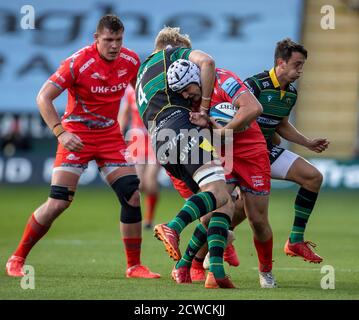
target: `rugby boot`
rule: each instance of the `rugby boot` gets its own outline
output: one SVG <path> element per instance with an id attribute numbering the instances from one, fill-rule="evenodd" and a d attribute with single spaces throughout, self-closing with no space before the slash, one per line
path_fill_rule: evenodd
<path id="1" fill-rule="evenodd" d="M 173 260 L 178 261 L 181 259 L 181 253 L 179 247 L 179 236 L 175 230 L 170 228 L 165 224 L 159 224 L 155 226 L 154 231 L 154 236 L 158 239 L 163 242 L 165 248 L 169 255 Z"/>
<path id="2" fill-rule="evenodd" d="M 295 257 L 296 256 L 302 257 L 304 261 L 310 262 L 313 263 L 320 263 L 323 261 L 322 257 L 321 257 L 312 250 L 316 247 L 316 244 L 310 241 L 306 241 L 294 243 L 290 243 L 290 240 L 288 239 L 284 247 L 284 252 L 289 256 Z"/>

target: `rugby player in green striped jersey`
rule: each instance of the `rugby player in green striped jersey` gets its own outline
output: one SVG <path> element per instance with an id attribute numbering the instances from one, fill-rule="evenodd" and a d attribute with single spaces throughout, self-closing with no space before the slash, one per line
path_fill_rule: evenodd
<path id="1" fill-rule="evenodd" d="M 190 97 L 196 102 L 200 103 L 200 110 L 207 113 L 215 78 L 215 64 L 213 59 L 207 54 L 199 50 L 192 50 L 189 37 L 180 33 L 178 28 L 165 27 L 156 38 L 154 51 L 141 65 L 138 73 L 136 87 L 136 100 L 138 109 L 144 123 L 149 132 L 154 150 L 158 161 L 171 175 L 185 182 L 195 194 L 188 199 L 176 217 L 166 224 L 156 225 L 154 229 L 155 236 L 164 243 L 166 250 L 174 260 L 178 260 L 182 257 L 179 248 L 179 235 L 188 224 L 213 211 L 208 234 L 211 238 L 213 243 L 216 261 L 213 265 L 213 272 L 210 285 L 206 282 L 206 288 L 234 288 L 233 284 L 225 273 L 223 265 L 223 250 L 226 246 L 228 229 L 233 215 L 234 205 L 226 188 L 224 170 L 211 142 L 199 132 L 201 128 L 190 122 L 191 104 L 188 100 L 184 99 L 180 93 L 189 83 L 202 84 L 202 95 Z M 177 82 L 175 86 L 170 89 L 167 82 L 167 73 L 171 64 L 178 59 L 184 59 L 176 72 Z M 195 136 L 190 136 L 196 132 Z M 199 187 L 200 191 L 196 193 Z"/>
<path id="2" fill-rule="evenodd" d="M 289 115 L 297 100 L 297 92 L 292 83 L 298 79 L 303 72 L 303 67 L 307 57 L 307 50 L 301 45 L 287 38 L 277 43 L 274 62 L 275 66 L 269 71 L 265 71 L 248 78 L 244 82 L 263 106 L 263 114 L 256 119 L 266 139 L 270 154 L 271 170 L 271 177 L 275 179 L 293 181 L 300 186 L 295 202 L 294 209 L 295 217 L 291 232 L 284 248 L 286 254 L 292 256 L 300 256 L 306 261 L 317 263 L 322 262 L 322 258 L 311 249 L 317 245 L 309 241 L 304 241 L 305 228 L 316 202 L 322 182 L 322 174 L 310 163 L 300 156 L 279 146 L 280 142 L 276 133 L 288 141 L 301 145 L 315 152 L 320 153 L 327 149 L 329 142 L 326 138 L 318 138 L 312 139 L 307 137 L 297 130 L 289 121 Z"/>

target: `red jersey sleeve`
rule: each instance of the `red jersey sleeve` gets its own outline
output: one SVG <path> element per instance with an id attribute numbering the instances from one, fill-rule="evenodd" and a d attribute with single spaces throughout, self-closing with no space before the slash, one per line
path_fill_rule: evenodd
<path id="1" fill-rule="evenodd" d="M 140 65 L 140 59 L 138 55 L 133 51 L 131 51 L 131 54 L 134 59 L 135 62 L 136 60 L 136 63 L 131 63 L 131 67 L 130 84 L 132 80 L 137 77 L 137 75 Z"/>
<path id="2" fill-rule="evenodd" d="M 217 93 L 223 100 L 234 104 L 235 100 L 242 94 L 248 90 L 248 89 L 237 75 L 230 71 L 222 69 L 218 69 L 217 72 L 219 79 L 217 82 Z"/>
<path id="3" fill-rule="evenodd" d="M 75 66 L 74 67 L 75 63 L 74 64 L 75 58 L 71 57 L 62 62 L 62 63 L 54 74 L 50 76 L 49 81 L 51 83 L 61 90 L 64 90 L 68 88 L 75 82 L 76 77 Z"/>

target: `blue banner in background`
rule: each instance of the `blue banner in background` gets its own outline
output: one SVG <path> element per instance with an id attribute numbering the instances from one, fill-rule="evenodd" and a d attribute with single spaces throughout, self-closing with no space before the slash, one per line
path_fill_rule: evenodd
<path id="1" fill-rule="evenodd" d="M 32 154 L 33 155 L 20 156 L 5 158 L 0 158 L 0 185 L 49 185 L 51 178 L 52 169 L 54 158 Z M 342 161 L 331 159 L 310 159 L 310 162 L 322 173 L 324 178 L 322 188 L 327 189 L 343 189 L 352 190 L 359 189 L 359 160 L 347 161 Z M 92 160 L 79 181 L 81 185 L 104 185 L 97 168 L 96 163 Z M 286 181 L 272 180 L 272 189 L 286 189 L 294 186 L 297 187 L 294 183 Z M 163 169 L 159 177 L 159 183 L 165 187 L 172 187 L 171 181 Z"/>
<path id="2" fill-rule="evenodd" d="M 43 0 L 29 1 L 14 0 L 0 3 L 0 37 L 2 44 L 0 51 L 0 112 L 13 111 L 38 112 L 35 101 L 38 92 L 42 84 L 58 66 L 61 61 L 76 51 L 92 42 L 97 22 L 101 16 L 110 11 L 119 15 L 125 26 L 124 46 L 135 50 L 143 59 L 152 52 L 155 37 L 163 26 L 180 26 L 183 31 L 191 36 L 193 48 L 205 51 L 215 58 L 217 66 L 229 69 L 235 72 L 243 79 L 253 74 L 272 67 L 274 50 L 276 42 L 286 37 L 299 41 L 303 1 L 299 0 L 261 0 L 251 1 L 227 0 L 223 1 L 211 0 L 184 0 L 175 2 L 163 0 L 148 1 L 144 0 L 129 1 L 119 0 L 89 0 L 83 1 L 63 0 L 59 2 Z M 20 24 L 25 15 L 20 11 L 24 5 L 31 5 L 34 9 L 36 29 L 22 29 Z M 62 94 L 56 101 L 57 108 L 62 111 L 66 104 L 66 94 Z"/>

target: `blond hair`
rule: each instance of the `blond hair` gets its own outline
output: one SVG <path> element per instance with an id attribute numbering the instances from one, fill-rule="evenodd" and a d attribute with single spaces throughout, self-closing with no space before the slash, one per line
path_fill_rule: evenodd
<path id="1" fill-rule="evenodd" d="M 180 33 L 180 28 L 178 27 L 164 27 L 158 34 L 155 40 L 155 51 L 158 51 L 163 50 L 169 45 L 173 47 L 181 47 L 190 48 L 192 47 L 191 42 L 189 35 Z"/>

